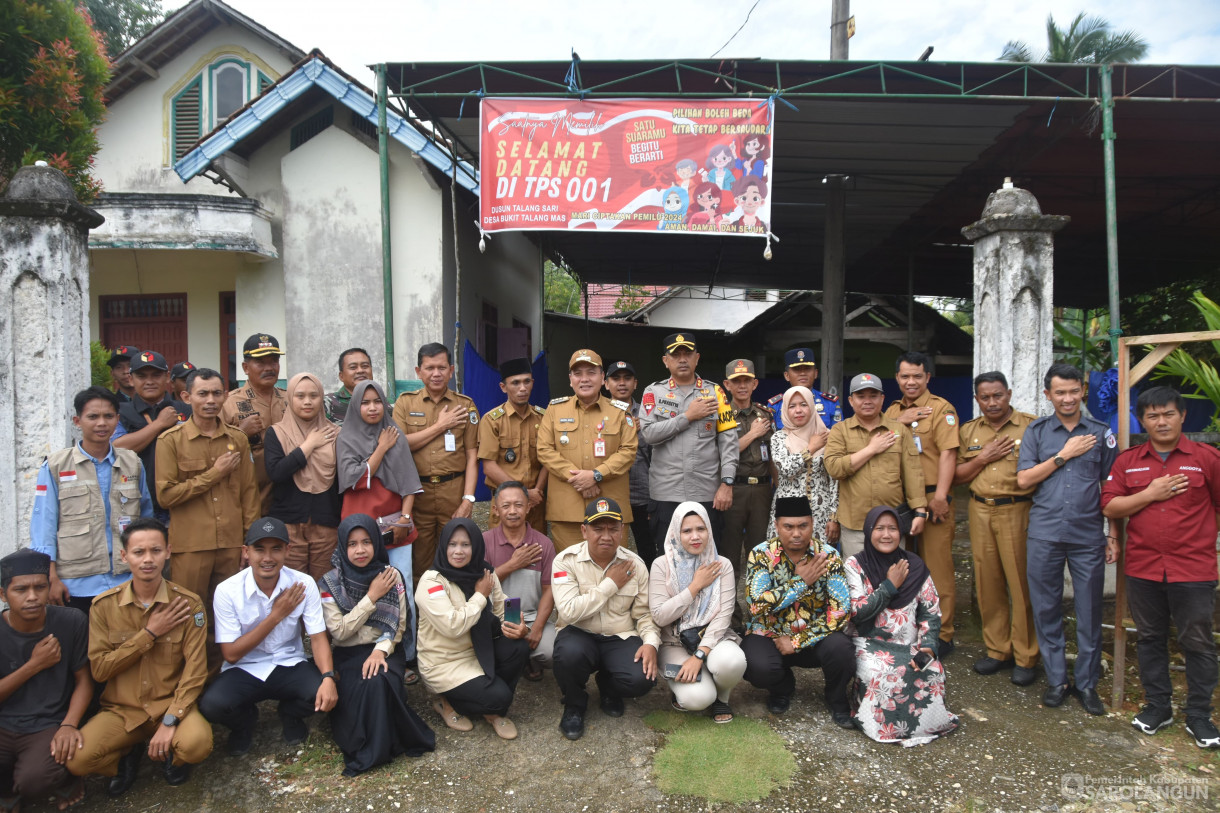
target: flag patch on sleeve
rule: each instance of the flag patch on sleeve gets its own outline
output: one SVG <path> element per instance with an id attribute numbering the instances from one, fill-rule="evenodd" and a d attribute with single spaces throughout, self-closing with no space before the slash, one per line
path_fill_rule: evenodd
<path id="1" fill-rule="evenodd" d="M 36 486 L 35 498 L 42 497 L 46 496 L 48 489 L 47 485 L 40 485 L 42 484 Z"/>
<path id="2" fill-rule="evenodd" d="M 324 603 L 336 603 L 333 595 L 326 591 L 321 591 L 320 594 L 321 601 Z"/>
<path id="3" fill-rule="evenodd" d="M 444 587 L 438 584 L 428 588 L 427 592 L 430 597 L 444 597 Z"/>
<path id="4" fill-rule="evenodd" d="M 569 580 L 569 575 L 567 571 L 558 571 L 553 573 L 552 578 L 552 583 L 567 583 Z"/>

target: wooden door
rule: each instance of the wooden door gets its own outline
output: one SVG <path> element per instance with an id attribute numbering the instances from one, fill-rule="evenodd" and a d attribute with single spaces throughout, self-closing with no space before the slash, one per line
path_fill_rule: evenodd
<path id="1" fill-rule="evenodd" d="M 186 293 L 172 294 L 101 296 L 99 300 L 101 341 L 105 346 L 130 345 L 140 349 L 160 352 L 171 366 L 178 362 L 188 360 L 187 303 Z"/>

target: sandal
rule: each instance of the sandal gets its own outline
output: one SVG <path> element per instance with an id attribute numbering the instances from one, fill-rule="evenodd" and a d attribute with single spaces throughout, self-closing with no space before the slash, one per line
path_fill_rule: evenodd
<path id="1" fill-rule="evenodd" d="M 712 715 L 713 722 L 717 724 L 724 724 L 732 722 L 733 718 L 733 711 L 727 702 L 717 700 L 710 705 L 709 710 Z"/>
<path id="2" fill-rule="evenodd" d="M 671 693 L 671 705 L 674 710 L 681 712 L 687 712 L 687 709 L 680 704 L 675 694 Z"/>
<path id="3" fill-rule="evenodd" d="M 57 788 L 52 795 L 56 803 L 58 810 L 62 811 L 71 809 L 82 803 L 85 798 L 85 786 L 83 777 Z M 20 809 L 19 805 L 11 809 L 16 810 Z"/>
<path id="4" fill-rule="evenodd" d="M 541 681 L 543 677 L 543 668 L 532 661 L 531 660 L 523 676 L 528 680 L 534 682 Z"/>
<path id="5" fill-rule="evenodd" d="M 513 722 L 507 717 L 492 715 L 484 715 L 484 717 L 492 726 L 496 734 L 501 738 L 507 740 L 512 740 L 517 738 L 518 732 Z"/>
<path id="6" fill-rule="evenodd" d="M 456 731 L 467 732 L 473 729 L 473 723 L 467 717 L 456 712 L 450 705 L 447 700 L 438 697 L 432 704 L 432 708 L 442 719 L 446 726 Z"/>
<path id="7" fill-rule="evenodd" d="M 420 680 L 420 675 L 415 671 L 407 667 L 404 672 L 404 685 L 408 686 L 417 684 Z"/>

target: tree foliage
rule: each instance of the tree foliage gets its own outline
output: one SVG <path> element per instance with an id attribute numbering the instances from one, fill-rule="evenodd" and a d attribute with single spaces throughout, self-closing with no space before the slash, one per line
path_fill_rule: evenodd
<path id="1" fill-rule="evenodd" d="M 621 314 L 635 311 L 642 307 L 646 304 L 647 291 L 643 286 L 627 284 L 620 287 L 620 293 L 615 302 L 615 312 Z"/>
<path id="2" fill-rule="evenodd" d="M 1046 63 L 1085 63 L 1089 64 L 1137 62 L 1145 57 L 1149 47 L 1147 42 L 1133 31 L 1114 32 L 1106 19 L 1080 12 L 1066 30 L 1057 26 L 1052 15 L 1047 18 L 1047 48 L 1039 61 Z M 1018 41 L 1008 41 L 998 59 L 1004 61 L 1028 63 L 1035 61 L 1030 44 Z"/>
<path id="3" fill-rule="evenodd" d="M 84 4 L 92 19 L 96 30 L 102 35 L 107 46 L 107 53 L 112 60 L 133 43 L 162 21 L 164 15 L 159 0 L 84 0 Z"/>
<path id="4" fill-rule="evenodd" d="M 544 263 L 544 310 L 567 314 L 580 314 L 581 296 L 580 285 L 571 273 L 566 269 L 548 260 Z"/>
<path id="5" fill-rule="evenodd" d="M 0 191 L 20 166 L 43 160 L 64 172 L 72 182 L 78 198 L 83 202 L 93 200 L 101 186 L 91 175 L 92 160 L 99 147 L 95 129 L 104 117 L 103 91 L 109 77 L 109 65 L 101 37 L 93 27 L 88 12 L 65 0 L 3 0 L 0 4 Z"/>
<path id="6" fill-rule="evenodd" d="M 1206 349 L 1202 352 L 1195 351 L 1200 345 L 1191 345 L 1191 351 L 1181 347 L 1173 351 L 1155 370 L 1157 378 L 1176 378 L 1195 387 L 1197 392 L 1182 391 L 1185 397 L 1211 401 L 1216 407 L 1220 407 L 1220 372 L 1215 364 L 1220 357 L 1220 341 L 1212 341 L 1201 345 Z M 1205 330 L 1220 331 L 1220 305 L 1196 290 L 1191 301 L 1205 324 Z M 1220 431 L 1220 416 L 1214 416 L 1208 431 Z"/>

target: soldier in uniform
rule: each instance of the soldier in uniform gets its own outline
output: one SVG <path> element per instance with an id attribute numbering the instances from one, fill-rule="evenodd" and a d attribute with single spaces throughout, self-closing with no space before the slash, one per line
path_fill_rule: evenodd
<path id="1" fill-rule="evenodd" d="M 253 458 L 255 474 L 259 493 L 260 515 L 268 513 L 272 485 L 264 464 L 263 435 L 267 428 L 281 420 L 287 409 L 286 393 L 276 386 L 280 373 L 280 356 L 284 355 L 276 338 L 267 334 L 256 334 L 249 337 L 244 344 L 242 368 L 247 377 L 247 385 L 229 392 L 220 417 L 223 423 L 240 429 L 247 437 Z"/>
<path id="2" fill-rule="evenodd" d="M 121 345 L 114 348 L 107 364 L 111 371 L 111 377 L 115 387 L 115 392 L 121 403 L 130 402 L 135 392 L 134 382 L 131 372 L 131 359 L 140 352 L 136 347 Z"/>
<path id="3" fill-rule="evenodd" d="M 1011 682 L 1022 687 L 1035 681 L 1038 650 L 1026 574 L 1026 539 L 1034 487 L 1020 488 L 1017 484 L 1017 467 L 1021 442 L 1028 426 L 1037 416 L 1012 409 L 1007 379 L 1000 371 L 982 373 L 974 379 L 975 398 L 983 415 L 962 425 L 954 484 L 970 483 L 971 498 L 968 509 L 975 582 L 987 656 L 975 662 L 973 669 L 984 676 L 1012 668 Z"/>
<path id="4" fill-rule="evenodd" d="M 649 463 L 652 454 L 647 443 L 637 434 L 637 455 L 629 474 L 631 532 L 638 553 L 642 545 L 647 549 L 652 543 L 652 535 L 649 522 L 651 510 L 651 499 L 649 491 Z M 626 361 L 620 360 L 610 364 L 606 369 L 604 388 L 611 399 L 630 404 L 630 415 L 639 423 L 641 403 L 633 397 L 638 385 L 638 377 L 633 365 Z"/>
<path id="5" fill-rule="evenodd" d="M 453 373 L 452 359 L 447 347 L 438 343 L 428 343 L 419 348 L 415 373 L 424 383 L 423 389 L 402 394 L 393 407 L 392 418 L 405 437 L 413 456 L 423 489 L 414 502 L 414 519 L 419 535 L 413 546 L 413 568 L 415 581 L 432 566 L 441 530 L 450 519 L 469 517 L 474 504 L 477 475 L 477 436 L 479 413 L 472 399 L 449 389 L 448 383 Z"/>
<path id="6" fill-rule="evenodd" d="M 842 410 L 836 394 L 826 394 L 813 387 L 818 378 L 818 371 L 814 354 L 810 348 L 801 347 L 788 350 L 784 356 L 785 369 L 783 375 L 790 387 L 801 386 L 808 388 L 814 396 L 814 408 L 828 429 L 843 419 Z M 783 391 L 770 399 L 767 404 L 773 411 L 773 416 L 776 430 L 782 428 L 782 419 L 780 415 Z"/>
<path id="7" fill-rule="evenodd" d="M 773 465 L 771 461 L 769 442 L 774 431 L 773 414 L 770 408 L 752 401 L 751 397 L 758 385 L 753 362 L 747 359 L 736 359 L 726 366 L 724 388 L 730 394 L 734 420 L 737 424 L 739 457 L 733 490 L 732 506 L 724 512 L 725 531 L 720 551 L 733 565 L 735 571 L 740 572 L 740 555 L 742 550 L 750 550 L 766 538 L 773 486 Z"/>
<path id="8" fill-rule="evenodd" d="M 952 552 L 955 524 L 951 492 L 956 471 L 959 426 L 955 408 L 950 402 L 927 391 L 931 376 L 931 360 L 923 353 L 911 351 L 899 356 L 896 365 L 896 380 L 903 394 L 900 400 L 891 404 L 883 414 L 909 428 L 920 456 L 928 502 L 928 519 L 919 537 L 918 553 L 926 564 L 939 594 L 942 618 L 938 656 L 942 661 L 954 651 L 955 576 Z"/>
<path id="9" fill-rule="evenodd" d="M 650 493 L 655 504 L 651 522 L 654 549 L 640 554 L 647 564 L 664 551 L 665 536 L 673 513 L 679 503 L 689 501 L 700 502 L 708 512 L 712 523 L 713 538 L 724 544 L 724 512 L 732 503 L 738 457 L 737 425 L 728 398 L 719 385 L 702 379 L 696 372 L 699 355 L 693 335 L 687 332 L 672 334 L 665 339 L 665 354 L 661 357 L 671 377 L 647 386 L 642 399 L 641 435 L 651 446 Z"/>
<path id="10" fill-rule="evenodd" d="M 365 380 L 372 380 L 372 370 L 371 359 L 367 352 L 361 348 L 349 348 L 340 354 L 338 363 L 341 386 L 338 391 L 326 394 L 324 398 L 324 406 L 327 419 L 339 426 L 343 423 L 356 384 Z"/>
<path id="11" fill-rule="evenodd" d="M 539 427 L 538 458 L 549 471 L 546 517 L 550 522 L 551 537 L 558 553 L 582 541 L 581 528 L 587 503 L 601 495 L 627 506 L 623 520 L 630 523 L 629 490 L 629 473 L 637 454 L 637 428 L 628 403 L 607 398 L 600 393 L 604 380 L 601 356 L 589 349 L 578 349 L 569 360 L 569 379 L 575 395 L 553 399 Z"/>
<path id="12" fill-rule="evenodd" d="M 486 485 L 493 493 L 501 483 L 516 481 L 526 485 L 529 510 L 527 521 L 536 531 L 546 533 L 545 497 L 548 472 L 539 461 L 537 453 L 538 429 L 546 410 L 541 407 L 531 406 L 529 402 L 534 384 L 532 370 L 528 358 L 517 358 L 500 365 L 501 389 L 509 399 L 483 416 L 478 427 L 478 458 L 482 459 Z M 500 522 L 493 499 L 490 524 L 493 528 Z"/>
<path id="13" fill-rule="evenodd" d="M 138 519 L 121 534 L 122 556 L 132 571 L 132 579 L 98 596 L 91 607 L 89 654 L 93 676 L 105 685 L 101 698 L 101 711 L 81 729 L 84 745 L 68 763 L 69 770 L 78 777 L 96 773 L 112 777 L 107 790 L 112 797 L 125 793 L 136 779 L 141 753 L 146 750 L 151 760 L 162 763 L 164 776 L 171 786 L 187 782 L 192 765 L 202 762 L 212 751 L 212 729 L 196 707 L 207 676 L 206 641 L 207 618 L 201 597 L 163 578 L 163 568 L 170 555 L 165 526 L 154 519 Z"/>

